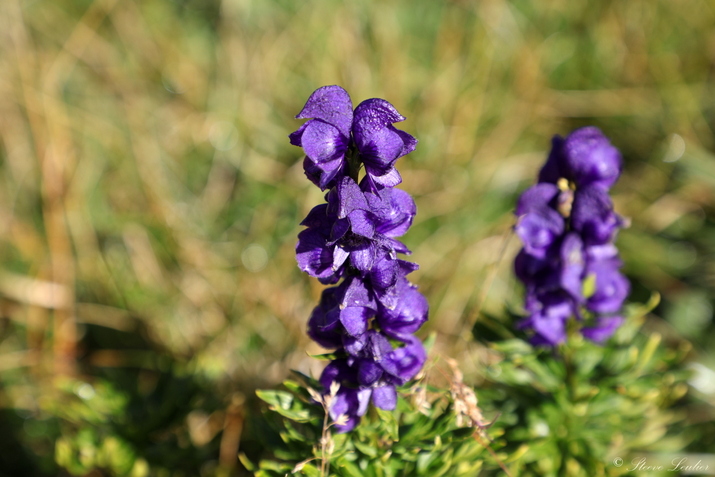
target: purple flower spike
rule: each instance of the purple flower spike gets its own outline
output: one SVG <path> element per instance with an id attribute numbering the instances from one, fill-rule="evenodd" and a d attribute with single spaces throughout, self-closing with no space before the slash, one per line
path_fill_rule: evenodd
<path id="1" fill-rule="evenodd" d="M 621 155 L 597 128 L 587 127 L 575 131 L 564 139 L 558 136 L 553 138 L 551 151 L 539 174 L 539 183 L 523 192 L 515 210 L 518 217 L 515 231 L 525 245 L 515 259 L 514 269 L 517 276 L 525 285 L 527 293 L 525 307 L 530 316 L 518 325 L 530 330 L 532 343 L 551 347 L 566 340 L 566 322 L 573 317 L 583 322 L 582 333 L 586 338 L 599 342 L 609 337 L 622 322 L 622 316 L 610 316 L 619 313 L 629 291 L 629 281 L 618 271 L 622 264 L 613 241 L 625 221 L 614 212 L 608 189 L 616 182 L 621 170 Z"/>
<path id="2" fill-rule="evenodd" d="M 329 393 L 332 382 L 341 385 L 330 405 L 329 416 L 343 424 L 334 424 L 339 432 L 348 432 L 358 424 L 372 398 L 373 405 L 385 410 L 396 409 L 398 387 L 416 375 L 424 365 L 426 354 L 421 342 L 412 335 L 428 318 L 428 305 L 426 300 L 405 277 L 419 266 L 398 258 L 399 253 L 410 254 L 409 249 L 397 239 L 408 231 L 416 212 L 415 202 L 406 192 L 392 188 L 403 180 L 393 165 L 397 159 L 415 149 L 417 139 L 391 125 L 406 119 L 386 100 L 370 99 L 360 104 L 353 114 L 350 96 L 339 86 L 328 86 L 315 90 L 297 118 L 310 119 L 290 136 L 291 144 L 302 147 L 306 155 L 303 165 L 309 179 L 325 191 L 327 203 L 314 207 L 302 223 L 307 228 L 299 233 L 296 254 L 299 268 L 325 284 L 341 284 L 324 290 L 308 321 L 308 335 L 324 348 L 334 349 L 337 356 L 323 371 L 320 380 L 324 393 Z M 405 345 L 393 349 L 390 339 L 401 341 Z M 360 170 L 365 170 L 363 179 L 359 181 Z"/>

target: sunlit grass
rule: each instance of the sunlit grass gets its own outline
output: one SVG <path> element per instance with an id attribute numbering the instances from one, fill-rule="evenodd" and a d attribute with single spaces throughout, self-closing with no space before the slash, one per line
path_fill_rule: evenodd
<path id="1" fill-rule="evenodd" d="M 143 385 L 127 392 L 148 395 L 155 391 L 151 376 L 169 372 L 199 377 L 219 402 L 205 412 L 213 419 L 221 465 L 233 469 L 240 427 L 222 435 L 219 430 L 254 410 L 243 404 L 257 386 L 275 386 L 291 368 L 317 373 L 320 365 L 305 354 L 320 351 L 304 336 L 305 323 L 321 288 L 298 271 L 293 256 L 299 221 L 322 196 L 302 177 L 300 149 L 288 145 L 287 135 L 301 123 L 293 118 L 314 88 L 338 83 L 349 91 L 355 104 L 369 97 L 386 97 L 409 119 L 399 126 L 421 140 L 417 150 L 402 160 L 403 187 L 415 196 L 419 210 L 414 226 L 405 239 L 421 269 L 412 276 L 432 305 L 427 330 L 440 331 L 439 352 L 475 353 L 460 342 L 477 309 L 498 317 L 519 305 L 519 289 L 511 275 L 510 261 L 520 246 L 515 238 L 506 245 L 515 196 L 532 182 L 554 135 L 588 123 L 598 125 L 625 154 L 626 172 L 615 188 L 616 209 L 633 220 L 618 240 L 637 300 L 644 300 L 656 289 L 664 298 L 651 325 L 696 342 L 697 360 L 712 367 L 712 291 L 715 284 L 715 196 L 713 54 L 713 4 L 701 0 L 605 2 L 529 1 L 361 1 L 349 2 L 112 0 L 40 2 L 6 0 L 0 7 L 0 176 L 0 370 L 2 376 L 1 406 L 44 418 L 52 411 L 37 398 L 57 387 L 52 377 L 65 374 L 86 381 L 124 369 L 136 370 Z M 35 453 L 52 469 L 51 428 L 46 439 L 23 440 L 29 463 Z M 481 370 L 463 367 L 468 379 L 478 380 Z M 194 438 L 198 432 L 184 416 L 182 424 Z"/>

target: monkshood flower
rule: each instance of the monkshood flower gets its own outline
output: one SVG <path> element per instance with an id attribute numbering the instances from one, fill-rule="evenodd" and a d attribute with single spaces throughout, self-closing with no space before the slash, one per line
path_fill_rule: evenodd
<path id="1" fill-rule="evenodd" d="M 355 427 L 371 403 L 384 410 L 394 410 L 397 400 L 396 387 L 415 377 L 425 364 L 426 353 L 420 340 L 412 336 L 428 318 L 427 300 L 406 277 L 419 267 L 415 264 L 398 258 L 398 254 L 410 254 L 409 249 L 397 239 L 408 231 L 416 212 L 416 206 L 409 194 L 393 187 L 402 181 L 394 165 L 398 158 L 414 150 L 417 140 L 391 125 L 404 119 L 389 102 L 381 99 L 370 99 L 363 102 L 353 111 L 349 95 L 339 86 L 326 86 L 315 91 L 297 117 L 309 120 L 290 136 L 291 143 L 302 147 L 306 155 L 304 166 L 307 177 L 325 192 L 326 203 L 315 206 L 301 224 L 307 228 L 298 234 L 296 257 L 300 269 L 327 285 L 335 285 L 324 290 L 308 321 L 308 335 L 324 348 L 334 350 L 333 359 L 323 372 L 320 381 L 327 394 L 334 382 L 340 385 L 328 411 L 339 432 L 347 432 Z"/>
<path id="2" fill-rule="evenodd" d="M 296 118 L 309 120 L 289 136 L 291 144 L 302 147 L 305 153 L 304 168 L 307 177 L 323 190 L 330 188 L 342 177 L 351 174 L 351 168 L 357 167 L 360 163 L 364 165 L 369 186 L 373 191 L 383 187 L 393 187 L 401 183 L 401 178 L 394 166 L 395 161 L 415 149 L 417 141 L 413 136 L 395 128 L 392 124 L 406 120 L 390 103 L 382 99 L 369 99 L 363 102 L 353 111 L 351 99 L 347 92 L 339 86 L 326 86 L 314 91 Z"/>
<path id="3" fill-rule="evenodd" d="M 620 153 L 596 127 L 586 127 L 575 131 L 565 138 L 557 136 L 552 140 L 552 148 L 546 163 L 539 173 L 539 182 L 521 194 L 515 212 L 518 217 L 515 231 L 525 245 L 515 259 L 515 272 L 526 288 L 525 308 L 529 316 L 517 326 L 531 331 L 533 344 L 553 346 L 566 340 L 567 321 L 574 317 L 582 323 L 581 333 L 589 339 L 600 343 L 611 336 L 622 322 L 621 309 L 629 291 L 629 282 L 619 271 L 622 265 L 614 241 L 618 230 L 626 225 L 624 219 L 615 213 L 608 192 L 620 175 L 622 164 Z"/>

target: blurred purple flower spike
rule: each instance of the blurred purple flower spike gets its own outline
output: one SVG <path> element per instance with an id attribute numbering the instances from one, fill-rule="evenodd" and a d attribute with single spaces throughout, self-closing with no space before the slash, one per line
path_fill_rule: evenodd
<path id="1" fill-rule="evenodd" d="M 627 223 L 614 212 L 608 190 L 618 179 L 622 166 L 621 154 L 596 127 L 586 127 L 575 131 L 565 138 L 554 137 L 550 154 L 539 174 L 539 183 L 526 190 L 519 199 L 515 212 L 518 217 L 515 231 L 525 245 L 515 260 L 515 274 L 525 284 L 527 292 L 526 309 L 530 316 L 518 325 L 531 331 L 533 344 L 553 346 L 566 340 L 566 322 L 572 317 L 593 322 L 582 327 L 582 334 L 590 340 L 601 343 L 613 334 L 624 319 L 619 314 L 629 291 L 629 281 L 618 271 L 622 264 L 613 243 L 619 229 Z"/>

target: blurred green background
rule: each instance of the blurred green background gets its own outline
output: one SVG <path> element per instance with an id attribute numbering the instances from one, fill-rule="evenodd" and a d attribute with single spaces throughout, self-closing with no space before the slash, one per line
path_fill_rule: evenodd
<path id="1" fill-rule="evenodd" d="M 416 151 L 398 162 L 407 189 L 419 205 L 415 224 L 404 238 L 421 269 L 411 276 L 431 302 L 431 318 L 423 332 L 438 331 L 436 353 L 458 359 L 469 383 L 478 384 L 486 361 L 485 337 L 476 336 L 477 347 L 463 344 L 475 320 L 518 310 L 521 293 L 509 266 L 520 245 L 510 234 L 515 197 L 533 182 L 553 136 L 590 123 L 599 127 L 625 155 L 625 173 L 613 191 L 617 211 L 633 222 L 617 239 L 633 289 L 631 301 L 646 301 L 654 290 L 664 298 L 646 326 L 665 336 L 665 343 L 692 342 L 693 386 L 681 407 L 693 452 L 715 449 L 715 335 L 712 321 L 715 279 L 715 2 L 700 0 L 567 1 L 289 0 L 3 0 L 0 4 L 0 448 L 0 476 L 87 475 L 179 476 L 244 475 L 235 454 L 258 452 L 250 424 L 258 409 L 254 389 L 275 387 L 293 369 L 318 375 L 321 363 L 306 354 L 320 352 L 303 331 L 322 286 L 299 271 L 293 257 L 299 221 L 323 196 L 302 174 L 301 149 L 290 146 L 286 137 L 302 123 L 294 118 L 313 89 L 335 83 L 350 91 L 355 105 L 371 96 L 389 99 L 408 120 L 399 126 L 421 140 Z"/>

